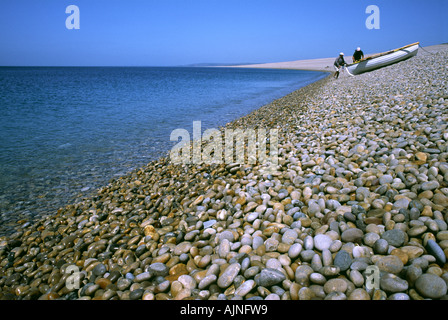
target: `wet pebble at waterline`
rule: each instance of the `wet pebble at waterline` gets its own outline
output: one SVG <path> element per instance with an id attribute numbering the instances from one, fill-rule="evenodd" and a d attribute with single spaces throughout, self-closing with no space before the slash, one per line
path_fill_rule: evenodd
<path id="1" fill-rule="evenodd" d="M 229 124 L 229 128 L 265 127 L 279 129 L 279 163 L 275 172 L 267 174 L 259 164 L 223 164 L 173 165 L 168 158 L 162 158 L 111 182 L 91 198 L 61 208 L 55 215 L 20 228 L 14 234 L 0 239 L 0 298 L 5 299 L 162 300 L 198 299 L 203 300 L 275 299 L 288 300 L 397 300 L 446 299 L 448 275 L 446 264 L 448 249 L 448 149 L 448 94 L 446 90 L 448 78 L 448 50 L 444 49 L 433 55 L 421 55 L 396 65 L 354 78 L 326 79 L 295 92 Z M 380 276 L 376 287 L 368 286 L 368 271 L 373 268 L 379 270 Z"/>

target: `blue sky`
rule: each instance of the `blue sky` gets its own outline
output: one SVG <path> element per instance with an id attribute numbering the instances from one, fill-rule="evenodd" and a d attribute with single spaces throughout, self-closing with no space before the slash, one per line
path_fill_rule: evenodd
<path id="1" fill-rule="evenodd" d="M 0 65 L 85 66 L 166 66 L 205 63 L 275 62 L 336 56 L 341 51 L 351 54 L 357 46 L 361 46 L 365 53 L 380 52 L 418 41 L 424 46 L 448 42 L 448 0 L 360 0 L 356 1 L 326 0 L 305 1 L 299 0 L 88 0 L 0 0 Z M 78 6 L 80 11 L 80 30 L 70 30 L 66 28 L 66 7 L 73 4 Z M 380 30 L 367 30 L 365 23 L 369 15 L 365 13 L 367 5 L 377 5 L 380 10 Z"/>

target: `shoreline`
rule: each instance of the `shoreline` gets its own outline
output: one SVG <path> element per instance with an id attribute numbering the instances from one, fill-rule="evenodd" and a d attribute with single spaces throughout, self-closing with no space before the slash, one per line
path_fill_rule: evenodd
<path id="1" fill-rule="evenodd" d="M 344 74 L 336 81 L 328 76 L 291 93 L 227 124 L 226 128 L 279 128 L 279 165 L 274 175 L 260 174 L 260 164 L 172 165 L 166 156 L 113 181 L 99 190 L 97 195 L 59 209 L 57 214 L 25 227 L 9 237 L 0 237 L 0 299 L 74 299 L 167 300 L 172 299 L 229 300 L 233 298 L 260 300 L 308 300 L 313 298 L 330 300 L 435 299 L 447 298 L 446 258 L 448 251 L 448 171 L 446 142 L 448 138 L 448 97 L 442 83 L 448 80 L 448 47 L 444 46 L 433 55 L 419 52 L 418 56 L 398 64 L 356 77 L 356 81 Z M 369 265 L 382 271 L 378 290 L 366 288 L 367 277 L 362 273 Z M 80 271 L 80 289 L 67 286 L 65 272 L 71 265 Z"/>
<path id="2" fill-rule="evenodd" d="M 228 66 L 234 68 L 248 68 L 271 69 L 299 70 L 308 71 L 331 72 L 334 70 L 331 67 L 333 64 L 335 58 L 322 58 L 320 59 L 314 59 L 300 60 L 284 62 L 279 62 L 256 64 Z M 351 63 L 352 58 L 346 59 L 346 63 Z"/>
<path id="3" fill-rule="evenodd" d="M 61 207 L 85 197 L 93 197 L 95 190 L 107 184 L 112 177 L 123 175 L 133 169 L 138 168 L 168 152 L 171 144 L 168 131 L 165 139 L 159 135 L 156 139 L 148 138 L 148 141 L 155 141 L 157 145 L 152 142 L 143 154 L 137 152 L 138 146 L 144 144 L 144 135 L 132 136 L 129 141 L 134 141 L 130 146 L 116 149 L 122 154 L 123 163 L 119 163 L 117 152 L 106 154 L 89 154 L 90 159 L 86 160 L 71 152 L 76 152 L 73 145 L 58 145 L 53 159 L 43 157 L 40 165 L 36 164 L 36 167 L 26 179 L 20 175 L 24 170 L 15 169 L 13 162 L 4 166 L 5 177 L 0 186 L 4 192 L 0 197 L 0 236 L 13 234 L 13 227 L 19 226 L 25 221 L 29 223 L 49 214 L 53 214 Z M 214 97 L 207 99 L 203 97 L 198 99 L 210 106 L 199 107 L 189 113 L 199 116 L 203 123 L 208 122 L 208 126 L 219 126 L 211 121 L 215 118 L 222 125 L 263 105 L 292 91 L 305 84 L 325 76 L 320 73 L 310 73 L 310 76 L 275 76 L 286 85 L 279 88 L 266 88 L 266 92 L 254 95 L 246 99 L 246 93 L 238 94 L 238 91 L 229 92 L 229 95 L 237 99 L 228 106 L 220 103 L 219 107 L 226 112 L 214 111 L 215 106 L 210 104 L 211 99 L 215 101 Z M 77 165 L 73 166 L 62 160 L 65 154 L 69 155 Z M 112 161 L 108 164 L 98 165 L 94 162 L 100 157 Z M 76 148 L 82 148 L 89 152 L 97 152 L 92 148 L 81 143 Z M 296 86 L 285 80 L 290 78 L 307 81 L 302 83 L 298 82 Z M 225 70 L 204 70 L 209 74 L 225 74 Z M 62 132 L 57 139 L 70 141 L 71 137 Z M 230 69 L 231 74 L 253 74 L 249 71 L 240 72 Z M 15 152 L 6 158 L 14 159 L 14 154 L 20 154 Z M 264 79 L 271 80 L 272 76 L 263 76 Z M 203 84 L 214 83 L 205 79 Z M 251 92 L 259 92 L 259 88 L 254 88 Z M 188 72 L 195 73 L 195 69 L 190 68 Z M 210 117 L 210 112 L 215 112 L 215 117 Z M 48 181 L 38 184 L 33 181 Z M 42 170 L 49 166 L 53 169 Z M 224 92 L 220 88 L 215 92 Z M 24 164 L 24 168 L 31 167 Z M 155 153 L 152 149 L 160 151 Z M 96 170 L 91 171 L 90 166 Z M 257 71 L 256 74 L 264 74 Z M 41 153 L 46 154 L 43 149 Z M 128 119 L 127 123 L 132 124 Z M 68 167 L 69 171 L 63 168 Z"/>

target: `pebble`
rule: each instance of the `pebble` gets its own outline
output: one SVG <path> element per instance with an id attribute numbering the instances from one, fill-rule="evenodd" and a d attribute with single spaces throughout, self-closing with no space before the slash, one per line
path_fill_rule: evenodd
<path id="1" fill-rule="evenodd" d="M 201 290 L 208 288 L 211 284 L 215 283 L 217 279 L 217 277 L 215 274 L 211 274 L 206 276 L 199 282 L 198 287 Z"/>
<path id="2" fill-rule="evenodd" d="M 388 300 L 410 300 L 410 298 L 408 294 L 404 293 L 397 293 L 390 295 L 388 298 Z"/>
<path id="3" fill-rule="evenodd" d="M 136 300 L 140 299 L 143 295 L 144 291 L 144 289 L 140 288 L 141 289 L 137 289 L 130 292 L 129 296 L 130 300 Z"/>
<path id="4" fill-rule="evenodd" d="M 312 272 L 314 273 L 310 274 L 309 278 L 311 282 L 316 284 L 321 285 L 325 284 L 327 280 L 323 275 L 317 272 Z"/>
<path id="5" fill-rule="evenodd" d="M 150 280 L 153 277 L 154 273 L 152 272 L 144 272 L 139 274 L 134 278 L 134 282 L 141 282 Z"/>
<path id="6" fill-rule="evenodd" d="M 119 291 L 123 291 L 130 287 L 132 283 L 132 281 L 126 278 L 120 278 L 117 282 L 117 288 Z"/>
<path id="7" fill-rule="evenodd" d="M 356 287 L 361 287 L 364 283 L 364 278 L 360 271 L 354 269 L 350 271 L 349 277 L 350 279 Z"/>
<path id="8" fill-rule="evenodd" d="M 380 239 L 380 237 L 377 233 L 371 232 L 369 232 L 365 234 L 363 238 L 363 243 L 368 246 L 371 247 L 373 247 L 376 241 Z"/>
<path id="9" fill-rule="evenodd" d="M 212 220 L 205 221 L 203 224 L 203 228 L 206 229 L 211 227 L 218 221 L 214 219 L 210 219 Z"/>
<path id="10" fill-rule="evenodd" d="M 268 295 L 267 295 L 265 299 L 266 300 L 281 300 L 279 296 L 277 294 L 273 293 L 272 293 Z"/>
<path id="11" fill-rule="evenodd" d="M 396 247 L 399 247 L 403 245 L 406 239 L 406 235 L 405 234 L 402 230 L 396 229 L 391 229 L 393 230 L 388 230 L 384 232 L 381 236 L 381 238 L 387 241 L 389 245 Z"/>
<path id="12" fill-rule="evenodd" d="M 400 209 L 407 209 L 409 206 L 411 200 L 406 198 L 402 198 L 396 201 L 395 201 L 393 205 L 395 209 L 399 210 Z"/>
<path id="13" fill-rule="evenodd" d="M 370 296 L 366 290 L 362 288 L 357 288 L 350 293 L 347 299 L 350 300 L 370 300 Z"/>
<path id="14" fill-rule="evenodd" d="M 423 273 L 422 269 L 418 266 L 414 265 L 410 265 L 406 270 L 406 279 L 411 286 L 415 286 L 414 285 L 416 281 Z"/>
<path id="15" fill-rule="evenodd" d="M 348 287 L 348 285 L 346 281 L 342 279 L 337 278 L 335 279 L 331 279 L 327 281 L 324 285 L 324 290 L 326 294 L 328 294 L 332 292 L 336 292 L 345 293 Z"/>
<path id="16" fill-rule="evenodd" d="M 387 253 L 389 248 L 389 244 L 387 240 L 385 239 L 379 239 L 374 243 L 373 248 L 374 252 L 378 254 L 385 254 Z"/>
<path id="17" fill-rule="evenodd" d="M 235 295 L 237 295 L 243 297 L 244 297 L 252 291 L 256 286 L 257 285 L 255 281 L 251 279 L 249 279 L 239 286 L 235 291 Z"/>
<path id="18" fill-rule="evenodd" d="M 229 265 L 218 279 L 217 285 L 221 288 L 226 288 L 231 285 L 235 278 L 237 276 L 241 269 L 241 265 L 238 263 L 234 263 L 230 265 Z"/>
<path id="19" fill-rule="evenodd" d="M 308 265 L 302 265 L 298 267 L 295 272 L 295 282 L 302 286 L 308 286 L 309 284 L 309 276 L 315 271 Z"/>
<path id="20" fill-rule="evenodd" d="M 168 275 L 169 269 L 164 263 L 157 262 L 152 264 L 151 264 L 149 268 L 155 276 L 159 276 L 163 277 L 167 275 Z"/>
<path id="21" fill-rule="evenodd" d="M 292 229 L 288 229 L 283 235 L 282 238 L 282 242 L 286 244 L 292 245 L 298 237 L 298 232 Z"/>
<path id="22" fill-rule="evenodd" d="M 306 236 L 304 240 L 303 241 L 303 246 L 305 250 L 312 250 L 314 247 L 314 240 L 312 236 Z"/>
<path id="23" fill-rule="evenodd" d="M 387 293 L 380 289 L 374 289 L 372 297 L 372 300 L 387 300 Z"/>
<path id="24" fill-rule="evenodd" d="M 183 288 L 190 289 L 190 290 L 195 289 L 197 284 L 195 279 L 192 276 L 188 275 L 182 275 L 180 276 L 179 276 L 177 281 L 179 281 L 183 286 Z"/>
<path id="25" fill-rule="evenodd" d="M 408 230 L 407 232 L 410 237 L 416 237 L 422 234 L 427 230 L 427 226 L 421 225 L 423 226 L 415 226 Z"/>
<path id="26" fill-rule="evenodd" d="M 410 260 L 414 259 L 422 255 L 424 252 L 423 248 L 422 248 L 415 246 L 404 246 L 400 248 L 408 257 L 409 261 Z"/>
<path id="27" fill-rule="evenodd" d="M 433 180 L 431 181 L 430 181 L 422 183 L 421 188 L 424 191 L 430 190 L 434 190 L 440 187 L 439 181 Z"/>
<path id="28" fill-rule="evenodd" d="M 394 255 L 391 255 L 387 256 L 381 256 L 375 264 L 380 270 L 381 271 L 387 272 L 389 273 L 396 274 L 400 273 L 403 269 L 404 265 L 401 259 L 398 257 Z"/>
<path id="29" fill-rule="evenodd" d="M 384 184 L 389 184 L 393 182 L 393 177 L 391 175 L 387 174 L 383 175 L 379 178 L 379 183 L 383 185 Z"/>
<path id="30" fill-rule="evenodd" d="M 257 284 L 257 285 L 264 287 L 270 287 L 275 285 L 281 282 L 286 279 L 286 277 L 282 272 L 277 269 L 269 268 L 267 268 L 262 270 L 260 274 L 256 276 L 254 280 Z"/>
<path id="31" fill-rule="evenodd" d="M 340 250 L 336 255 L 334 259 L 334 265 L 338 267 L 339 267 L 340 271 L 345 271 L 350 268 L 350 264 L 351 265 L 353 261 L 350 255 L 347 251 L 343 250 Z"/>
<path id="32" fill-rule="evenodd" d="M 347 296 L 343 293 L 338 291 L 332 291 L 334 292 L 330 292 L 325 298 L 325 300 L 336 300 L 334 301 L 343 300 L 347 300 Z"/>
<path id="33" fill-rule="evenodd" d="M 346 230 L 341 234 L 341 240 L 344 242 L 361 242 L 361 240 L 363 236 L 363 231 L 357 228 L 350 228 Z"/>
<path id="34" fill-rule="evenodd" d="M 447 285 L 445 281 L 440 277 L 436 275 L 427 273 L 420 276 L 415 283 L 416 290 L 424 297 L 433 299 L 437 299 L 447 294 Z"/>
<path id="35" fill-rule="evenodd" d="M 260 267 L 258 266 L 253 266 L 244 271 L 244 277 L 247 279 L 251 278 L 258 274 L 260 271 Z"/>
<path id="36" fill-rule="evenodd" d="M 314 237 L 314 246 L 317 250 L 322 251 L 329 249 L 333 239 L 331 238 L 327 235 L 321 234 L 319 234 Z"/>
<path id="37" fill-rule="evenodd" d="M 381 276 L 380 279 L 380 288 L 386 292 L 392 293 L 405 292 L 408 288 L 409 286 L 407 281 L 403 279 L 394 274 L 388 273 L 386 274 Z"/>
<path id="38" fill-rule="evenodd" d="M 446 263 L 446 257 L 445 253 L 442 249 L 437 243 L 436 241 L 429 239 L 427 242 L 426 247 L 428 251 L 428 253 L 434 256 L 437 262 L 443 265 Z"/>
<path id="39" fill-rule="evenodd" d="M 106 273 L 107 269 L 105 265 L 101 263 L 99 263 L 93 268 L 92 273 L 96 276 L 100 277 L 104 275 Z"/>

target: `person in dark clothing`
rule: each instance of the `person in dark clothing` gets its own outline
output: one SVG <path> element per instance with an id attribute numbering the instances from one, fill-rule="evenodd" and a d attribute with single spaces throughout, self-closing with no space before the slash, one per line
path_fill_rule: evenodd
<path id="1" fill-rule="evenodd" d="M 364 54 L 360 47 L 358 47 L 354 53 L 352 59 L 353 57 L 353 63 L 355 63 L 359 62 L 364 58 Z"/>
<path id="2" fill-rule="evenodd" d="M 344 59 L 344 54 L 342 51 L 339 56 L 335 59 L 334 64 L 335 71 L 334 78 L 338 79 L 340 71 L 345 65 L 347 65 Z"/>

